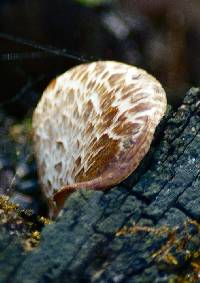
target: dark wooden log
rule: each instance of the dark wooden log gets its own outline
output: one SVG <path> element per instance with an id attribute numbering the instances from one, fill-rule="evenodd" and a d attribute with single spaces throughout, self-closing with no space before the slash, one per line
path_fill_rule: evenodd
<path id="1" fill-rule="evenodd" d="M 191 248 L 191 239 L 199 234 L 198 223 L 200 215 L 200 89 L 192 88 L 187 94 L 184 101 L 179 109 L 167 117 L 162 123 L 149 153 L 138 170 L 120 185 L 106 192 L 80 191 L 72 194 L 67 201 L 62 215 L 56 222 L 45 227 L 42 232 L 41 243 L 36 249 L 28 253 L 23 251 L 19 238 L 13 236 L 2 230 L 0 234 L 1 239 L 0 260 L 0 282 L 31 283 L 54 282 L 93 282 L 97 283 L 104 282 L 122 283 L 139 282 L 166 282 L 179 276 L 183 276 L 187 262 L 184 252 L 189 249 L 191 257 L 193 252 L 198 252 L 198 240 L 194 241 Z M 161 266 L 156 253 L 170 242 L 175 252 L 167 264 Z M 125 225 L 131 227 L 139 227 L 135 231 L 116 233 Z M 179 250 L 176 245 L 176 240 L 180 243 L 186 237 L 188 241 Z M 165 225 L 171 227 L 161 232 Z M 160 253 L 161 258 L 165 250 Z M 183 224 L 189 220 L 188 225 Z M 171 263 L 174 268 L 169 268 Z"/>

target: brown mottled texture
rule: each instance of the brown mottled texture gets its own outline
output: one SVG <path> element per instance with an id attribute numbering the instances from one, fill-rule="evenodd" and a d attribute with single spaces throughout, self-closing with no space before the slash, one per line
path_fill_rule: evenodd
<path id="1" fill-rule="evenodd" d="M 69 193 L 79 188 L 102 190 L 117 184 L 128 176 L 134 171 L 149 149 L 155 129 L 165 112 L 166 108 L 166 95 L 159 82 L 145 71 L 129 65 L 112 61 L 100 61 L 89 64 L 84 64 L 73 68 L 57 78 L 46 89 L 34 113 L 33 119 L 34 141 L 40 179 L 44 193 L 52 207 L 61 206 Z"/>
<path id="2" fill-rule="evenodd" d="M 52 91 L 50 90 L 54 89 L 56 83 L 56 79 L 54 79 L 49 83 L 48 87 L 48 91 Z"/>

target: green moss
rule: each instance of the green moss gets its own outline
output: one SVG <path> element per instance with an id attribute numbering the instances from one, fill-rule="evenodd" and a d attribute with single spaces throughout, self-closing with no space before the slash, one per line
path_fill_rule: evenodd
<path id="1" fill-rule="evenodd" d="M 84 5 L 89 6 L 95 6 L 103 4 L 108 4 L 112 2 L 114 0 L 75 0 L 78 2 Z"/>

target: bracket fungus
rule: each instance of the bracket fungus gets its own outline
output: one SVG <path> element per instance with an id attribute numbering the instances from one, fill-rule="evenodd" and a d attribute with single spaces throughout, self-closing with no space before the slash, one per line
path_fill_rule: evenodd
<path id="1" fill-rule="evenodd" d="M 119 183 L 131 174 L 137 167 L 149 149 L 156 127 L 165 113 L 167 104 L 165 92 L 159 82 L 144 70 L 123 63 L 112 61 L 100 61 L 79 65 L 69 70 L 52 81 L 44 92 L 33 114 L 33 123 L 34 143 L 39 175 L 43 192 L 49 202 L 51 216 L 55 216 L 62 207 L 66 198 L 72 192 L 80 188 L 95 190 L 102 190 L 113 186 Z"/>

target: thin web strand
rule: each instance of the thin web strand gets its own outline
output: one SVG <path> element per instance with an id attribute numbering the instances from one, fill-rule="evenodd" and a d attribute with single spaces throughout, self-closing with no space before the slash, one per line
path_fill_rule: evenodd
<path id="1" fill-rule="evenodd" d="M 41 51 L 36 51 L 38 52 L 23 52 L 13 53 L 11 52 L 0 54 L 0 61 L 17 61 L 33 59 L 37 59 L 53 57 L 57 56 L 53 54 L 49 54 L 45 52 Z"/>
<path id="2" fill-rule="evenodd" d="M 89 62 L 92 60 L 96 60 L 92 57 L 88 58 L 85 57 L 87 56 L 81 56 L 73 54 L 71 52 L 64 48 L 65 49 L 59 49 L 56 47 L 48 45 L 41 45 L 34 42 L 33 41 L 14 36 L 9 34 L 0 32 L 0 38 L 1 38 L 12 41 L 18 43 L 22 45 L 29 46 L 36 49 L 41 50 L 45 52 L 53 54 L 57 56 L 61 56 L 69 59 L 73 59 L 82 62 Z"/>

